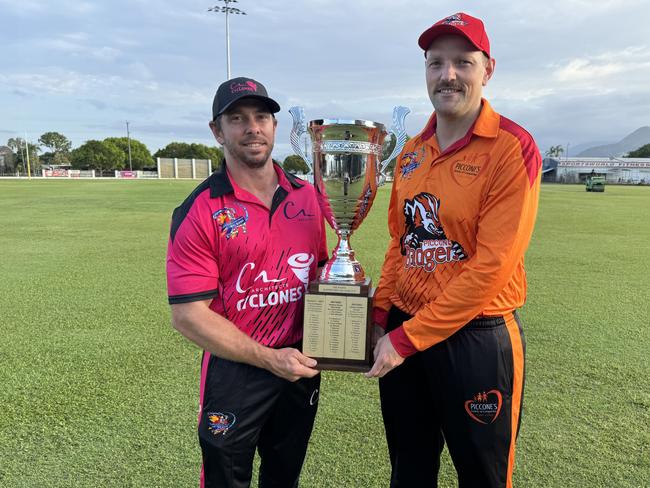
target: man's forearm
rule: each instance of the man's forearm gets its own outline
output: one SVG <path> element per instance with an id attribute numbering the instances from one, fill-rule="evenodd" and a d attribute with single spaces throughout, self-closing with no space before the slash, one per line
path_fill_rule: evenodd
<path id="1" fill-rule="evenodd" d="M 224 317 L 216 313 L 209 308 L 209 301 L 172 305 L 172 325 L 185 337 L 205 350 L 219 357 L 233 361 L 245 363 L 268 370 L 280 377 L 293 381 L 301 377 L 311 377 L 319 372 L 313 369 L 317 362 L 301 354 L 298 350 L 290 348 L 273 349 L 260 344 L 241 331 L 231 322 Z"/>
<path id="2" fill-rule="evenodd" d="M 242 332 L 231 322 L 207 307 L 196 302 L 196 306 L 172 307 L 172 324 L 185 337 L 203 349 L 215 355 L 229 360 L 251 364 L 268 370 L 269 352 L 268 348 L 258 343 Z"/>

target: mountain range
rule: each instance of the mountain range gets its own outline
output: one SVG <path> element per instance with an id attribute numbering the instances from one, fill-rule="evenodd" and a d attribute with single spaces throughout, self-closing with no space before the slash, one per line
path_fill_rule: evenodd
<path id="1" fill-rule="evenodd" d="M 650 126 L 645 126 L 637 129 L 619 141 L 615 143 L 590 147 L 578 153 L 576 157 L 619 157 L 624 156 L 631 151 L 635 150 L 646 144 L 650 144 Z"/>

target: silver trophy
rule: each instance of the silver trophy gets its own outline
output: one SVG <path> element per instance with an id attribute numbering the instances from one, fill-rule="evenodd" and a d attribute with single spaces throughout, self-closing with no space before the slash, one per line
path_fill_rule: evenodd
<path id="1" fill-rule="evenodd" d="M 290 140 L 294 152 L 305 160 L 313 175 L 313 183 L 317 190 L 319 202 L 324 216 L 338 236 L 338 242 L 331 257 L 322 270 L 319 281 L 323 283 L 360 284 L 366 282 L 364 270 L 355 257 L 354 251 L 350 246 L 350 237 L 363 221 L 371 207 L 379 187 L 386 181 L 385 169 L 389 162 L 400 153 L 407 139 L 404 124 L 405 117 L 411 111 L 405 107 L 399 106 L 394 108 L 392 125 L 390 131 L 396 137 L 396 144 L 388 158 L 380 162 L 384 140 L 388 133 L 383 124 L 362 120 L 324 119 L 312 120 L 308 128 L 312 144 L 313 160 L 301 146 L 301 138 L 307 131 L 303 107 L 292 107 L 289 111 L 293 118 L 293 125 Z"/>
<path id="2" fill-rule="evenodd" d="M 367 215 L 373 203 L 378 187 L 386 181 L 384 171 L 389 161 L 401 152 L 407 138 L 404 127 L 404 119 L 410 111 L 404 107 L 394 108 L 391 131 L 396 137 L 395 148 L 386 160 L 381 161 L 383 142 L 388 133 L 381 123 L 359 120 L 325 119 L 310 121 L 308 130 L 311 140 L 313 159 L 302 147 L 300 138 L 308 132 L 302 108 L 294 107 L 289 110 L 294 121 L 290 139 L 294 151 L 305 160 L 311 170 L 318 200 L 324 216 L 338 236 L 338 242 L 329 260 L 323 268 L 319 280 L 309 283 L 304 301 L 302 350 L 304 354 L 317 359 L 318 368 L 345 371 L 369 371 L 372 361 L 371 280 L 365 274 L 350 245 L 350 237 Z"/>

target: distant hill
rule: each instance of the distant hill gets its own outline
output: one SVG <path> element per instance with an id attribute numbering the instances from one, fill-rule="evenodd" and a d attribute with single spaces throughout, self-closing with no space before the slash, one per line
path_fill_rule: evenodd
<path id="1" fill-rule="evenodd" d="M 646 144 L 650 144 L 650 126 L 645 126 L 636 130 L 618 142 L 611 144 L 592 147 L 577 154 L 577 157 L 619 157 L 624 155 L 631 151 L 635 150 Z"/>
<path id="2" fill-rule="evenodd" d="M 573 144 L 569 145 L 569 152 L 571 157 L 575 156 L 580 153 L 589 149 L 596 146 L 602 145 L 603 141 L 601 140 L 596 140 L 574 145 Z M 561 155 L 566 157 L 566 154 Z"/>

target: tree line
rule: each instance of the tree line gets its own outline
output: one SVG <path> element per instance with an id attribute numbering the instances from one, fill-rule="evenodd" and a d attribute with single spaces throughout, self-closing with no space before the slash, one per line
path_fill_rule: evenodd
<path id="1" fill-rule="evenodd" d="M 72 142 L 64 135 L 57 132 L 46 132 L 40 136 L 37 143 L 28 142 L 19 137 L 7 139 L 7 145 L 11 154 L 5 154 L 4 167 L 0 169 L 9 172 L 17 170 L 23 172 L 27 172 L 27 156 L 33 172 L 37 172 L 45 166 L 69 166 L 74 169 L 96 170 L 99 175 L 110 174 L 116 170 L 131 170 L 156 169 L 156 158 L 212 159 L 214 166 L 218 166 L 223 158 L 223 151 L 219 148 L 196 143 L 172 142 L 152 155 L 146 145 L 136 139 L 124 137 L 110 137 L 103 140 L 89 140 L 72 150 Z"/>
<path id="2" fill-rule="evenodd" d="M 18 171 L 27 172 L 27 154 L 29 154 L 29 160 L 32 172 L 36 173 L 44 167 L 55 166 L 69 166 L 74 169 L 95 170 L 99 176 L 112 173 L 116 170 L 131 170 L 156 169 L 156 158 L 211 159 L 214 167 L 218 167 L 223 159 L 222 149 L 197 143 L 172 142 L 152 155 L 146 145 L 136 139 L 124 137 L 110 137 L 103 140 L 89 140 L 72 150 L 72 143 L 66 136 L 58 132 L 46 132 L 40 136 L 37 144 L 29 142 L 20 137 L 8 139 L 7 146 L 11 153 L 9 158 L 4 158 L 0 148 L 0 173 Z M 291 173 L 306 174 L 310 169 L 300 156 L 291 155 L 286 157 L 282 163 L 283 168 Z M 394 147 L 394 136 L 385 144 L 383 158 L 387 157 Z M 388 172 L 392 172 L 395 161 L 389 163 Z"/>

